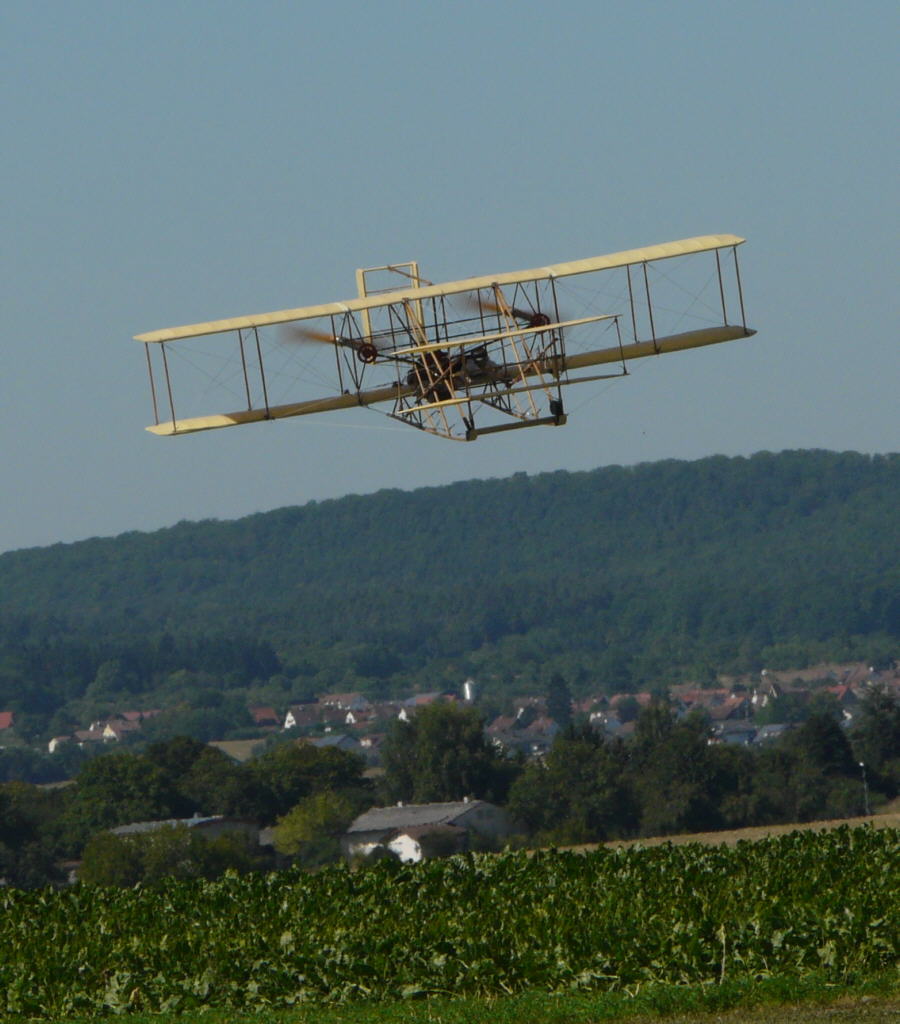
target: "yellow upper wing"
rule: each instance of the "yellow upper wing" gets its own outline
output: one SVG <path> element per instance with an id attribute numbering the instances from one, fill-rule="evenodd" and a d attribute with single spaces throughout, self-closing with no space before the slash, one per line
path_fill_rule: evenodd
<path id="1" fill-rule="evenodd" d="M 319 305 L 212 321 L 152 331 L 135 336 L 135 340 L 145 343 L 159 343 L 237 330 L 276 325 L 300 320 L 332 316 L 390 305 L 405 299 L 429 299 L 499 286 L 570 276 L 736 246 L 743 243 L 745 239 L 729 234 L 703 236 L 629 250 L 604 256 L 556 264 L 528 270 L 476 277 L 456 281 Z"/>

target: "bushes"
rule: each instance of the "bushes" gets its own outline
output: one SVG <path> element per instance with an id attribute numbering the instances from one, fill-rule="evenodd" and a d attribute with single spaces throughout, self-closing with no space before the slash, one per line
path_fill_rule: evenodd
<path id="1" fill-rule="evenodd" d="M 157 883 L 165 879 L 216 878 L 231 869 L 242 873 L 265 865 L 259 849 L 241 834 L 224 835 L 206 839 L 183 824 L 163 826 L 151 832 L 122 836 L 107 832 L 97 834 L 86 844 L 79 876 L 84 883 L 100 885 L 132 886 L 138 883 Z"/>

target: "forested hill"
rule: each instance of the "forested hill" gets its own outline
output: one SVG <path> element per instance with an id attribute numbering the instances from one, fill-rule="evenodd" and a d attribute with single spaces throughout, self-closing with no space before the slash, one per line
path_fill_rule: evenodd
<path id="1" fill-rule="evenodd" d="M 521 688 L 550 671 L 562 671 L 575 687 L 628 686 L 719 668 L 835 656 L 886 657 L 900 646 L 900 457 L 807 451 L 540 474 L 402 492 L 394 490 L 286 508 L 229 522 L 182 523 L 167 529 L 0 555 L 0 684 L 8 691 L 25 672 L 65 678 L 72 698 L 112 656 L 131 663 L 130 691 L 151 690 L 167 672 L 228 672 L 233 683 L 277 677 L 289 691 L 294 681 L 386 691 L 460 680 L 461 671 Z M 65 652 L 68 664 L 52 666 L 52 651 Z"/>

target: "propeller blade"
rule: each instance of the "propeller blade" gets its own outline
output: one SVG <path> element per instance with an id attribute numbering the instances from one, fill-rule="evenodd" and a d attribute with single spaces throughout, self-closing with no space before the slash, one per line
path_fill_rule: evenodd
<path id="1" fill-rule="evenodd" d="M 292 325 L 285 325 L 281 331 L 283 340 L 294 342 L 308 342 L 325 343 L 334 345 L 341 344 L 343 340 L 329 333 L 311 328 Z"/>
<path id="2" fill-rule="evenodd" d="M 545 313 L 541 311 L 510 308 L 509 311 L 515 319 L 522 322 L 529 327 L 538 327 L 547 325 L 552 322 L 550 317 Z M 498 314 L 507 312 L 505 308 L 500 306 L 493 298 L 479 298 L 475 296 L 466 296 L 465 300 L 467 305 L 475 311 L 486 312 Z"/>
<path id="3" fill-rule="evenodd" d="M 323 343 L 352 350 L 360 361 L 364 363 L 373 363 L 378 360 L 380 353 L 375 344 L 368 340 L 343 337 L 338 337 L 323 331 L 312 328 L 293 325 L 285 325 L 282 329 L 282 340 L 292 343 Z"/>

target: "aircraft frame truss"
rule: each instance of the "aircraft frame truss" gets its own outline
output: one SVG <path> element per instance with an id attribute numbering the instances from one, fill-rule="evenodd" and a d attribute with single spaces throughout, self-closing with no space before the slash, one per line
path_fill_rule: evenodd
<path id="1" fill-rule="evenodd" d="M 564 394 L 569 385 L 626 376 L 630 360 L 746 337 L 756 333 L 747 326 L 737 250 L 743 239 L 718 234 L 528 271 L 467 279 L 438 285 L 424 281 L 415 262 L 357 270 L 357 297 L 343 302 L 167 329 L 137 336 L 145 345 L 154 415 L 153 433 L 170 435 L 359 406 L 378 406 L 396 421 L 444 438 L 463 441 L 525 427 L 566 423 Z M 245 406 L 237 412 L 181 416 L 181 393 L 176 397 L 170 355 L 190 343 L 209 344 L 217 359 L 231 351 L 233 367 L 216 366 L 193 398 L 203 400 L 220 384 Z M 312 374 L 314 360 L 305 353 L 332 353 L 332 371 L 317 369 L 318 397 L 304 397 L 298 365 Z M 679 283 L 673 267 L 693 263 L 693 284 Z M 289 402 L 274 395 L 273 378 L 287 376 Z M 389 280 L 388 288 L 372 286 L 376 278 Z"/>

